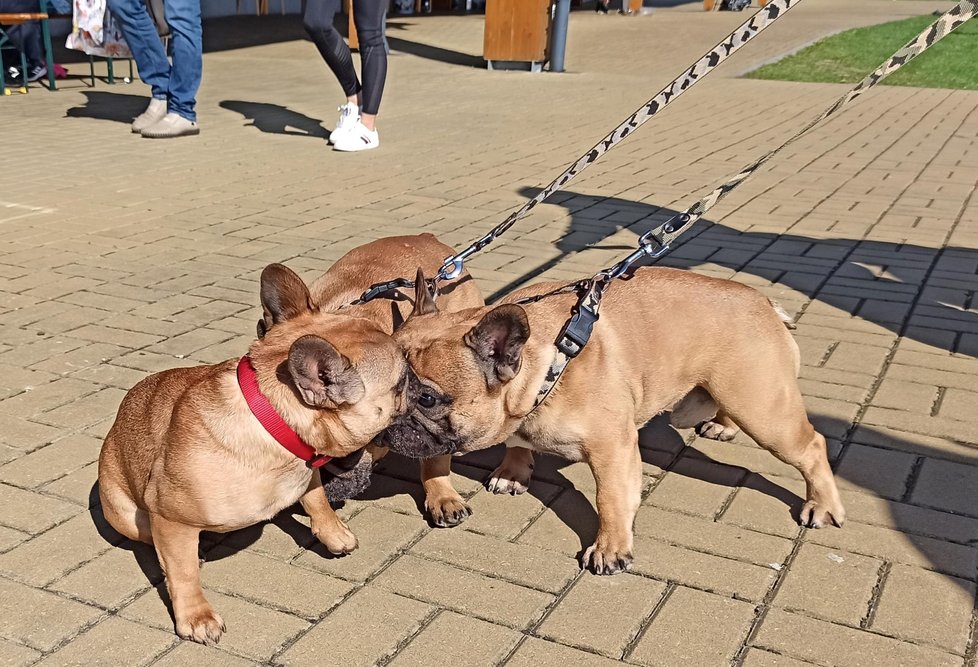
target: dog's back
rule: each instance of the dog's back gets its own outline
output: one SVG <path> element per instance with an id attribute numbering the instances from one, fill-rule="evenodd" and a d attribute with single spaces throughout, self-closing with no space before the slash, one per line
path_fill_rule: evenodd
<path id="1" fill-rule="evenodd" d="M 419 235 L 387 237 L 354 248 L 334 263 L 310 288 L 313 300 L 324 310 L 335 310 L 351 303 L 372 285 L 399 277 L 413 278 L 420 267 L 427 276 L 436 274 L 446 257 L 454 251 L 429 233 Z M 412 309 L 412 300 L 406 295 L 413 295 L 413 290 L 404 290 L 404 298 L 394 300 L 382 299 L 354 307 L 356 315 L 370 319 L 390 333 L 402 323 Z M 484 299 L 466 271 L 459 279 L 445 286 L 438 302 L 440 308 L 451 311 L 481 306 Z"/>

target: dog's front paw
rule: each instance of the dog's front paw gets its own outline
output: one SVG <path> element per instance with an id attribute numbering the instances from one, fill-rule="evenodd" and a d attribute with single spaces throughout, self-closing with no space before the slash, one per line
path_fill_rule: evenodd
<path id="1" fill-rule="evenodd" d="M 457 492 L 452 489 L 451 493 L 447 493 L 440 496 L 427 496 L 425 506 L 431 516 L 432 522 L 439 527 L 453 527 L 463 522 L 472 514 L 471 508 Z"/>
<path id="2" fill-rule="evenodd" d="M 808 500 L 802 507 L 800 514 L 800 523 L 802 526 L 816 529 L 834 525 L 841 528 L 845 524 L 846 514 L 844 507 L 838 502 L 834 508 L 828 503 L 823 503 L 816 500 Z"/>
<path id="3" fill-rule="evenodd" d="M 581 569 L 590 569 L 594 574 L 603 575 L 612 575 L 629 570 L 632 566 L 633 558 L 630 548 L 618 547 L 610 544 L 606 544 L 600 538 L 583 553 L 581 560 Z"/>
<path id="4" fill-rule="evenodd" d="M 700 437 L 726 442 L 731 440 L 739 433 L 739 428 L 722 424 L 714 421 L 704 421 L 697 425 L 696 432 Z"/>
<path id="5" fill-rule="evenodd" d="M 342 556 L 351 553 L 358 548 L 358 541 L 356 537 L 343 522 L 338 519 L 334 522 L 330 522 L 329 526 L 325 528 L 315 527 L 313 532 L 316 537 L 333 556 Z"/>
<path id="6" fill-rule="evenodd" d="M 181 638 L 190 640 L 207 645 L 217 644 L 226 628 L 224 621 L 206 601 L 201 604 L 197 605 L 191 610 L 183 610 L 179 614 L 175 613 L 176 619 L 176 632 Z"/>

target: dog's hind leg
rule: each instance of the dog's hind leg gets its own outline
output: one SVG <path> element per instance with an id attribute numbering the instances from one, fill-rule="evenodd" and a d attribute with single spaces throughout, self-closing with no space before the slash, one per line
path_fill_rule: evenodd
<path id="1" fill-rule="evenodd" d="M 124 490 L 113 483 L 99 479 L 99 491 L 100 503 L 103 515 L 113 529 L 129 539 L 149 544 L 153 543 L 148 514 L 145 510 L 139 508 Z"/>
<path id="2" fill-rule="evenodd" d="M 799 516 L 802 525 L 818 528 L 832 524 L 842 526 L 845 520 L 845 512 L 828 459 L 826 442 L 809 421 L 797 383 L 791 357 L 786 347 L 784 356 L 774 352 L 767 356 L 767 363 L 757 365 L 756 360 L 746 364 L 736 373 L 725 373 L 720 384 L 712 384 L 709 389 L 727 415 L 760 445 L 780 459 L 796 468 L 804 477 L 807 488 L 806 501 Z"/>
<path id="3" fill-rule="evenodd" d="M 720 410 L 716 402 L 706 389 L 702 387 L 695 387 L 671 409 L 670 423 L 676 428 L 690 428 L 695 427 L 697 434 L 703 437 L 716 440 L 727 441 L 732 440 L 739 430 L 736 424 Z"/>
<path id="4" fill-rule="evenodd" d="M 737 425 L 726 413 L 721 410 L 711 419 L 700 422 L 696 427 L 697 434 L 701 437 L 721 441 L 730 441 L 736 436 L 740 429 Z"/>

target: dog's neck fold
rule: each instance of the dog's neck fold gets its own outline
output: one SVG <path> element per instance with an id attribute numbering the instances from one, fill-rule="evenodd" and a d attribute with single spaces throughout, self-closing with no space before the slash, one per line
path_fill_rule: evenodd
<path id="1" fill-rule="evenodd" d="M 236 370 L 238 384 L 251 411 L 265 430 L 283 447 L 313 469 L 321 467 L 330 461 L 332 457 L 318 453 L 316 449 L 305 441 L 285 420 L 279 412 L 264 395 L 258 384 L 257 375 L 249 357 L 245 356 L 239 360 Z"/>
<path id="2" fill-rule="evenodd" d="M 256 355 L 254 347 L 249 355 L 254 368 L 257 384 L 261 393 L 279 416 L 297 435 L 301 440 L 314 450 L 316 454 L 328 457 L 340 457 L 350 453 L 351 449 L 341 445 L 333 435 L 333 421 L 326 411 L 307 406 L 298 398 L 294 389 L 281 381 L 278 369 L 281 363 L 275 363 L 273 359 L 260 353 Z"/>
<path id="3" fill-rule="evenodd" d="M 523 350 L 523 358 L 520 371 L 507 388 L 506 406 L 507 412 L 520 423 L 538 413 L 534 408 L 536 399 L 545 383 L 546 377 L 554 358 L 556 351 L 554 343 L 564 322 L 554 327 L 544 313 L 534 312 L 533 304 L 528 304 L 523 306 L 530 324 L 530 336 Z M 542 409 L 546 404 L 545 400 L 538 408 Z"/>

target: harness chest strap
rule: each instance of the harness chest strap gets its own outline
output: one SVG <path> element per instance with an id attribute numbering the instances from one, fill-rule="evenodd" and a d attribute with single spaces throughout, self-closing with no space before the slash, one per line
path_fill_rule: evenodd
<path id="1" fill-rule="evenodd" d="M 332 457 L 318 454 L 314 448 L 308 444 L 286 423 L 261 391 L 258 385 L 256 372 L 247 354 L 239 360 L 236 372 L 238 384 L 251 411 L 268 433 L 281 445 L 296 457 L 306 462 L 307 466 L 313 469 L 320 468 L 330 461 Z"/>

